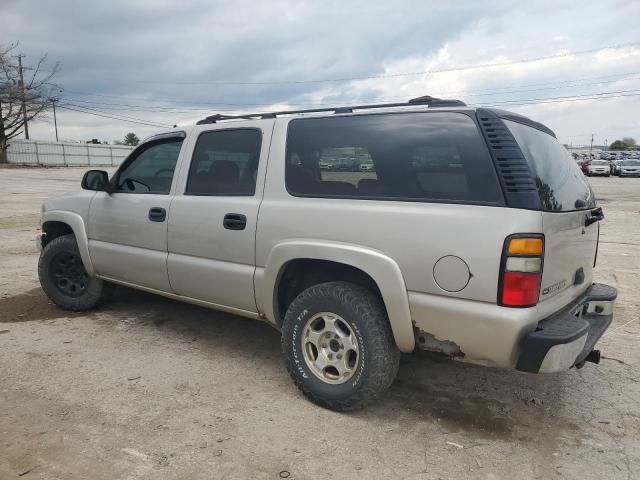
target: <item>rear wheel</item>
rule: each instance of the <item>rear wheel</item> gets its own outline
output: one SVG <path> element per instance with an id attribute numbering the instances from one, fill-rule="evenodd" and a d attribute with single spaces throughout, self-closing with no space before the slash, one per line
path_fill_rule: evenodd
<path id="1" fill-rule="evenodd" d="M 329 282 L 313 286 L 302 292 L 291 304 L 286 314 L 282 328 L 282 345 L 289 373 L 303 394 L 318 405 L 337 411 L 346 411 L 358 408 L 374 400 L 391 385 L 399 368 L 400 353 L 395 344 L 384 306 L 381 300 L 363 287 L 345 282 Z"/>
<path id="2" fill-rule="evenodd" d="M 64 235 L 51 240 L 44 248 L 40 256 L 38 267 L 38 272 L 41 285 L 45 293 L 55 304 L 64 309 L 75 311 L 86 310 L 94 307 L 106 299 L 112 291 L 113 285 L 107 283 L 100 279 L 88 275 L 81 259 L 74 235 Z"/>

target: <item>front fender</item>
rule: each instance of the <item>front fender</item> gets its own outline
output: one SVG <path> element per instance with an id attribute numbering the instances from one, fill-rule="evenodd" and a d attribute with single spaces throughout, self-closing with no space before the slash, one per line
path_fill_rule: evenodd
<path id="1" fill-rule="evenodd" d="M 86 271 L 92 277 L 95 273 L 89 253 L 88 242 L 88 238 L 83 218 L 78 214 L 73 212 L 58 210 L 51 210 L 43 212 L 42 221 L 43 225 L 48 222 L 59 222 L 67 224 L 72 230 L 76 239 L 80 255 Z"/>
<path id="2" fill-rule="evenodd" d="M 352 266 L 365 272 L 375 281 L 382 295 L 396 344 L 402 352 L 412 352 L 415 346 L 415 341 L 406 287 L 399 267 L 395 261 L 381 252 L 373 249 L 339 242 L 304 240 L 290 240 L 277 245 L 271 250 L 264 269 L 258 268 L 256 272 L 256 299 L 259 311 L 263 312 L 267 319 L 275 325 L 279 323 L 276 317 L 277 285 L 287 263 L 297 259 L 314 259 L 331 261 Z"/>

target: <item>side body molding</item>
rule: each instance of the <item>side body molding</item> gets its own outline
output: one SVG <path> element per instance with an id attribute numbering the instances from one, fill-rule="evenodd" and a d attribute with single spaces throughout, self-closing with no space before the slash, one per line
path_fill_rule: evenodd
<path id="1" fill-rule="evenodd" d="M 83 218 L 78 214 L 73 212 L 58 210 L 45 211 L 42 217 L 42 223 L 43 225 L 48 222 L 60 222 L 69 225 L 73 231 L 76 239 L 80 255 L 87 273 L 91 276 L 95 275 L 95 271 L 89 254 L 88 242 L 88 238 Z"/>
<path id="2" fill-rule="evenodd" d="M 412 352 L 415 346 L 415 341 L 406 287 L 399 266 L 391 258 L 376 250 L 344 243 L 328 241 L 317 241 L 300 239 L 287 241 L 277 244 L 268 255 L 265 268 L 257 268 L 255 279 L 256 299 L 259 311 L 263 312 L 269 322 L 279 326 L 277 307 L 277 285 L 288 262 L 298 259 L 314 259 L 331 261 L 352 266 L 365 272 L 376 282 L 382 295 L 397 346 L 402 352 Z"/>

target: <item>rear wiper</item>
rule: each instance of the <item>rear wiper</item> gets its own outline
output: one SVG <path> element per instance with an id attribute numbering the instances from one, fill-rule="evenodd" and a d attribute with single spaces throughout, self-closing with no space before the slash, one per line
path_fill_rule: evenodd
<path id="1" fill-rule="evenodd" d="M 601 207 L 598 207 L 598 208 L 591 210 L 590 213 L 591 216 L 585 218 L 585 226 L 588 226 L 604 219 L 604 214 Z"/>

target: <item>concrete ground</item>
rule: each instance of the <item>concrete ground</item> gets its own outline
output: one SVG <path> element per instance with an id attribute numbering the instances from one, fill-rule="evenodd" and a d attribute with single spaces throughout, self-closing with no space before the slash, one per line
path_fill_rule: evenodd
<path id="1" fill-rule="evenodd" d="M 278 333 L 267 325 L 120 288 L 112 304 L 86 314 L 69 314 L 50 304 L 38 286 L 36 270 L 38 256 L 33 239 L 37 231 L 40 203 L 44 197 L 78 188 L 82 169 L 0 169 L 0 479 L 201 479 L 205 478 L 298 479 L 360 478 L 429 479 L 469 478 L 474 479 L 528 478 L 623 479 L 640 478 L 640 324 L 637 310 L 640 260 L 640 179 L 597 178 L 591 180 L 606 214 L 601 233 L 596 279 L 619 287 L 614 323 L 599 345 L 605 357 L 601 364 L 547 376 L 534 376 L 414 356 L 404 358 L 397 381 L 379 402 L 357 413 L 340 414 L 321 409 L 304 399 L 289 379 L 280 352 Z"/>

